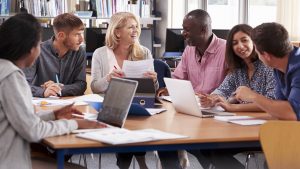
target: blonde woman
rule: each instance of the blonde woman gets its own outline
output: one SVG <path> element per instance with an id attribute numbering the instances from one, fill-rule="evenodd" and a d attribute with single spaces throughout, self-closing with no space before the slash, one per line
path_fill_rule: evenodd
<path id="1" fill-rule="evenodd" d="M 106 45 L 100 48 L 96 49 L 93 54 L 92 65 L 92 77 L 91 88 L 94 93 L 103 93 L 105 92 L 112 77 L 124 77 L 124 73 L 122 70 L 124 60 L 129 60 L 133 61 L 149 59 L 153 59 L 151 52 L 145 47 L 141 45 L 138 40 L 141 32 L 141 29 L 139 20 L 136 16 L 131 13 L 127 12 L 120 12 L 113 15 L 110 20 L 110 23 L 107 30 L 105 41 Z M 125 169 L 129 168 L 133 156 L 134 154 L 139 164 L 141 169 L 147 169 L 147 166 L 145 162 L 145 152 L 141 152 L 139 153 L 121 153 L 117 154 L 117 164 L 121 169 Z M 153 70 L 145 73 L 144 76 L 152 79 L 155 84 L 156 88 L 158 88 L 157 75 Z"/>
<path id="2" fill-rule="evenodd" d="M 133 61 L 149 59 L 153 59 L 152 55 L 149 49 L 139 44 L 139 38 L 141 31 L 140 23 L 137 17 L 131 13 L 127 12 L 120 12 L 113 15 L 110 20 L 105 39 L 105 43 L 106 45 L 95 50 L 93 54 L 92 65 L 92 77 L 91 88 L 94 93 L 103 93 L 105 92 L 112 77 L 123 77 L 124 73 L 122 72 L 122 68 L 124 60 L 129 60 Z M 157 88 L 158 88 L 157 75 L 153 70 L 145 73 L 144 76 L 147 77 L 152 78 Z"/>

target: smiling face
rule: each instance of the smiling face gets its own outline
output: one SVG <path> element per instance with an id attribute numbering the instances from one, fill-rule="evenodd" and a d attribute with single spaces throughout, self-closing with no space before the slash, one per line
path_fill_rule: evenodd
<path id="1" fill-rule="evenodd" d="M 195 18 L 192 17 L 194 16 L 187 16 L 183 21 L 183 25 L 182 23 L 183 29 L 183 33 L 182 33 L 185 40 L 187 44 L 187 45 L 192 46 L 197 46 L 197 44 L 201 43 L 203 38 L 202 37 L 204 36 L 202 31 L 200 30 L 202 29 L 200 25 L 197 23 L 195 23 Z"/>
<path id="2" fill-rule="evenodd" d="M 250 57 L 253 51 L 254 46 L 252 41 L 249 35 L 241 31 L 235 33 L 233 37 L 232 43 L 232 47 L 235 54 L 244 60 L 250 59 Z"/>
<path id="3" fill-rule="evenodd" d="M 118 42 L 121 44 L 127 45 L 131 45 L 135 43 L 138 39 L 139 32 L 138 24 L 133 18 L 129 18 L 126 23 L 125 26 L 118 29 L 117 28 L 116 34 L 120 41 Z"/>

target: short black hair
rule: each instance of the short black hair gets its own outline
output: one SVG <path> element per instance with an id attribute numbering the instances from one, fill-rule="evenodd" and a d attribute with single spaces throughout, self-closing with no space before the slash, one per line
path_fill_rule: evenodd
<path id="1" fill-rule="evenodd" d="M 251 38 L 253 41 L 255 45 L 257 50 L 261 53 L 266 52 L 271 54 L 275 57 L 281 58 L 283 57 L 292 51 L 293 47 L 289 39 L 289 35 L 286 29 L 280 24 L 273 22 L 271 23 L 264 23 L 254 28 L 251 33 Z"/>
<path id="2" fill-rule="evenodd" d="M 210 29 L 211 29 L 211 18 L 207 11 L 200 9 L 196 9 L 194 10 L 189 12 L 186 16 L 186 17 L 191 16 L 193 17 L 194 21 L 196 21 L 195 23 L 202 27 L 206 27 Z"/>
<path id="3" fill-rule="evenodd" d="M 30 52 L 32 48 L 38 45 L 41 37 L 41 26 L 37 19 L 32 15 L 30 14 L 25 13 L 21 13 L 19 14 L 15 14 L 17 15 L 11 17 L 1 24 L 0 29 L 0 58 L 5 59 L 12 61 L 16 61 Z"/>
<path id="4" fill-rule="evenodd" d="M 228 35 L 226 45 L 226 49 L 225 56 L 227 65 L 228 63 L 228 68 L 229 68 L 228 72 L 232 72 L 237 69 L 239 69 L 245 67 L 245 64 L 242 58 L 241 58 L 237 55 L 235 53 L 233 49 L 233 39 L 234 35 L 238 32 L 242 32 L 246 34 L 250 37 L 251 33 L 251 32 L 253 29 L 252 27 L 246 24 L 238 24 L 231 29 Z M 252 62 L 256 61 L 258 58 L 258 56 L 254 49 L 254 47 L 250 57 Z"/>

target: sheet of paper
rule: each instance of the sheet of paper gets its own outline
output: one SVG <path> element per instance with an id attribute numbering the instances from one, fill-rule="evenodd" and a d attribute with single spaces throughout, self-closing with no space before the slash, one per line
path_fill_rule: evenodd
<path id="1" fill-rule="evenodd" d="M 152 141 L 168 139 L 173 139 L 186 138 L 187 136 L 164 132 L 157 130 L 153 129 L 133 130 L 129 130 L 122 128 L 106 128 L 105 130 L 101 130 L 94 132 L 81 133 L 76 135 L 78 137 L 89 139 L 115 145 L 120 144 L 124 144 L 142 142 Z"/>
<path id="2" fill-rule="evenodd" d="M 216 120 L 228 122 L 234 120 L 240 120 L 253 119 L 253 117 L 247 116 L 215 116 L 214 119 Z"/>
<path id="3" fill-rule="evenodd" d="M 125 77 L 136 78 L 140 78 L 144 77 L 143 74 L 148 71 L 154 71 L 154 68 L 153 59 L 146 59 L 148 60 L 132 61 L 124 60 L 123 64 L 123 68 L 122 69 L 125 75 Z"/>
<path id="4" fill-rule="evenodd" d="M 68 100 L 76 103 L 77 102 L 103 102 L 104 98 L 101 96 L 97 94 L 87 94 L 89 95 L 85 95 L 77 97 L 70 99 L 66 99 Z"/>
<path id="5" fill-rule="evenodd" d="M 172 101 L 170 96 L 159 96 L 160 99 L 170 102 L 172 102 Z"/>
<path id="6" fill-rule="evenodd" d="M 160 113 L 165 111 L 168 109 L 162 108 L 146 108 L 147 111 L 152 115 Z"/>
<path id="7" fill-rule="evenodd" d="M 68 105 L 73 103 L 72 101 L 60 99 L 56 100 L 44 98 L 45 99 L 32 100 L 32 103 L 37 106 L 63 106 Z"/>
<path id="8" fill-rule="evenodd" d="M 247 120 L 232 120 L 228 122 L 241 125 L 247 125 L 245 126 L 252 125 L 260 125 L 265 123 L 266 121 L 267 120 L 254 119 L 251 119 Z"/>

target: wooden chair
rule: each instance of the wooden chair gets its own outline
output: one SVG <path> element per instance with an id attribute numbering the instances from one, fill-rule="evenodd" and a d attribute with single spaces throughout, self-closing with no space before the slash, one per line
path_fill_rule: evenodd
<path id="1" fill-rule="evenodd" d="M 300 137 L 300 123 L 295 121 L 271 121 L 261 126 L 259 136 L 260 134 L 260 140 L 262 147 L 263 151 L 265 155 L 268 166 L 271 169 L 285 169 L 300 168 L 300 143 L 299 145 Z"/>

